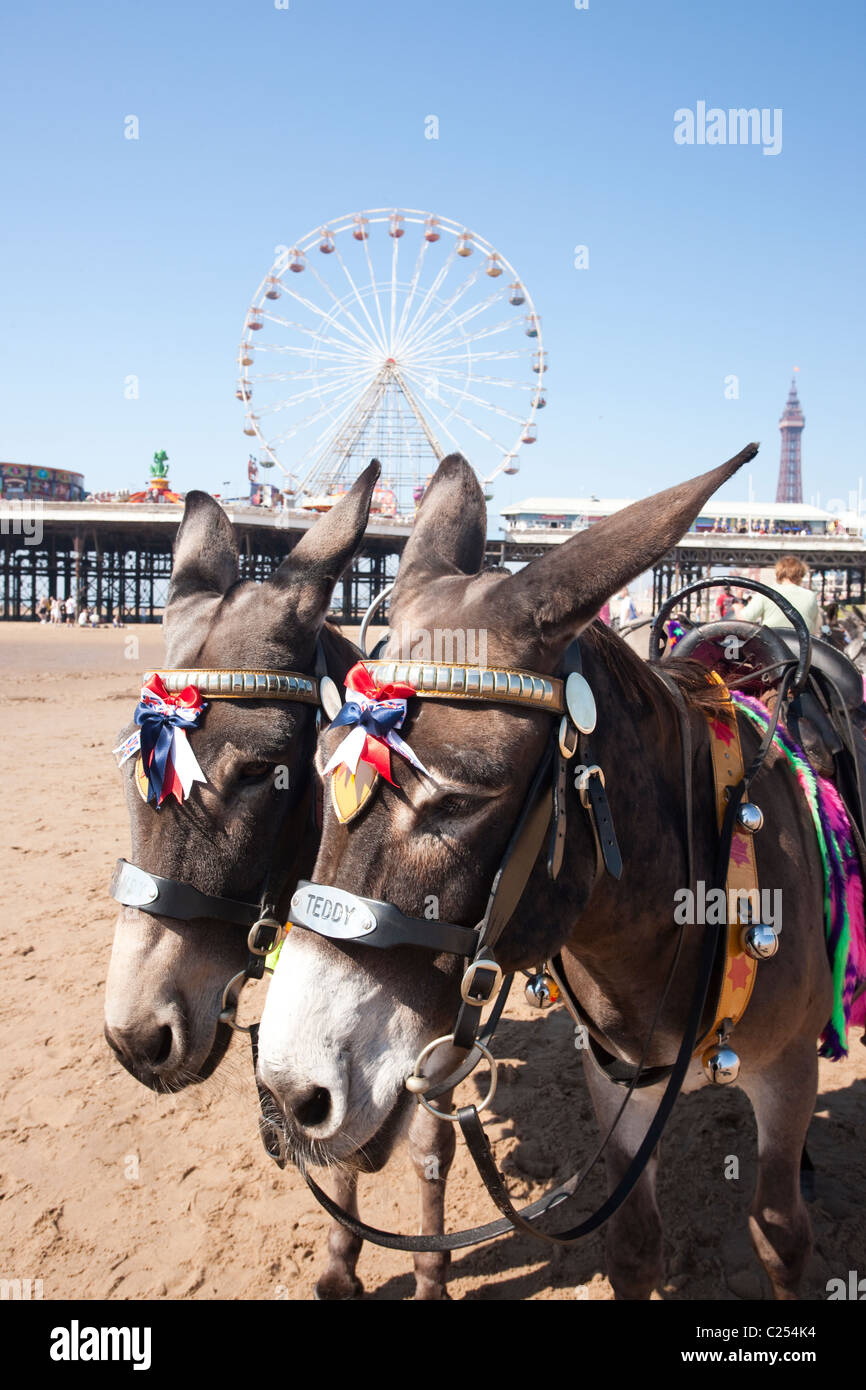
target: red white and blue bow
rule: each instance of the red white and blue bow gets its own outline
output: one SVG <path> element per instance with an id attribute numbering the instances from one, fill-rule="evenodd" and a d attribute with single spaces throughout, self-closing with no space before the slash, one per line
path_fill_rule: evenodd
<path id="1" fill-rule="evenodd" d="M 148 782 L 148 801 L 159 807 L 172 794 L 179 804 L 188 796 L 194 782 L 207 782 L 187 738 L 187 730 L 198 727 L 206 706 L 198 689 L 191 684 L 179 693 L 169 692 L 160 676 L 154 673 L 142 688 L 134 719 L 139 729 L 113 751 L 120 754 L 119 765 L 140 751 Z"/>
<path id="2" fill-rule="evenodd" d="M 359 761 L 366 761 L 387 780 L 392 783 L 389 747 L 409 761 L 411 765 L 427 775 L 427 771 L 409 746 L 396 732 L 405 720 L 408 699 L 417 693 L 411 685 L 399 683 L 378 685 L 364 663 L 357 663 L 346 675 L 346 701 L 330 727 L 354 726 L 323 769 L 326 775 L 344 764 L 354 776 Z"/>

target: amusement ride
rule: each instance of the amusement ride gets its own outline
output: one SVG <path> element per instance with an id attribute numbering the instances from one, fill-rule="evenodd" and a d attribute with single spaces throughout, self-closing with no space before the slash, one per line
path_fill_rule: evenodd
<path id="1" fill-rule="evenodd" d="M 546 360 L 540 318 L 526 285 L 507 258 L 482 236 L 456 221 L 421 211 L 391 208 L 349 214 L 321 225 L 279 252 L 252 299 L 239 348 L 236 396 L 244 407 L 244 435 L 259 442 L 261 468 L 279 467 L 291 505 L 325 511 L 375 455 L 383 461 L 384 475 L 373 506 L 381 515 L 411 515 L 440 459 L 452 450 L 467 453 L 486 487 L 501 473 L 517 473 L 521 449 L 536 442 L 536 414 L 546 406 Z"/>

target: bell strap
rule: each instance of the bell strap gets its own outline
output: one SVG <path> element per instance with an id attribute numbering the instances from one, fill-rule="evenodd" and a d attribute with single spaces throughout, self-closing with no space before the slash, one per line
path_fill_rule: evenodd
<path id="1" fill-rule="evenodd" d="M 742 929 L 738 898 L 735 911 L 731 913 L 732 894 L 760 892 L 754 842 L 751 834 L 741 830 L 734 819 L 731 836 L 732 853 L 728 860 L 725 882 L 725 916 L 728 920 L 724 959 L 721 966 L 719 994 L 715 1007 L 712 1025 L 696 1044 L 696 1051 L 700 1051 L 721 1033 L 726 1034 L 743 1017 L 753 992 L 757 971 L 757 960 L 744 950 L 741 939 Z M 707 714 L 718 824 L 721 834 L 733 787 L 744 787 L 745 768 L 736 711 L 722 679 L 714 672 L 708 672 L 710 679 L 722 687 L 724 702 L 714 711 Z"/>

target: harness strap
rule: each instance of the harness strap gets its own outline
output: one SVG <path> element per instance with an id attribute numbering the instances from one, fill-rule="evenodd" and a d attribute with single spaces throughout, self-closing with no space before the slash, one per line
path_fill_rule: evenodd
<path id="1" fill-rule="evenodd" d="M 475 1106 L 462 1107 L 457 1111 L 460 1126 L 487 1192 L 504 1216 L 499 1219 L 464 1231 L 434 1235 L 406 1236 L 373 1228 L 338 1206 L 302 1168 L 302 1174 L 311 1192 L 329 1214 L 358 1236 L 390 1249 L 416 1253 L 451 1251 L 486 1242 L 517 1228 L 552 1245 L 572 1246 L 606 1222 L 629 1196 L 654 1150 L 676 1100 L 691 1060 L 715 957 L 720 931 L 717 925 L 705 929 L 696 984 L 683 1039 L 666 1088 L 648 1130 L 616 1188 L 594 1214 L 576 1226 L 559 1233 L 540 1232 L 531 1222 L 575 1194 L 587 1173 L 578 1174 L 522 1210 L 514 1208 L 497 1171 L 487 1137 Z"/>

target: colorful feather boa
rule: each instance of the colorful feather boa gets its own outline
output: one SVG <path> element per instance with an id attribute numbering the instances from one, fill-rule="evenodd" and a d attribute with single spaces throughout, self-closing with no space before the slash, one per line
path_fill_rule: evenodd
<path id="1" fill-rule="evenodd" d="M 811 813 L 823 866 L 825 927 L 828 956 L 833 979 L 833 1011 L 820 1039 L 819 1055 L 836 1061 L 848 1054 L 847 1030 L 850 1025 L 866 1026 L 866 993 L 854 998 L 857 989 L 866 979 L 866 927 L 862 876 L 847 812 L 836 788 L 830 781 L 816 774 L 803 751 L 780 722 L 772 740 L 795 772 Z M 733 701 L 762 734 L 766 732 L 770 717 L 768 710 L 759 700 L 734 692 Z"/>

